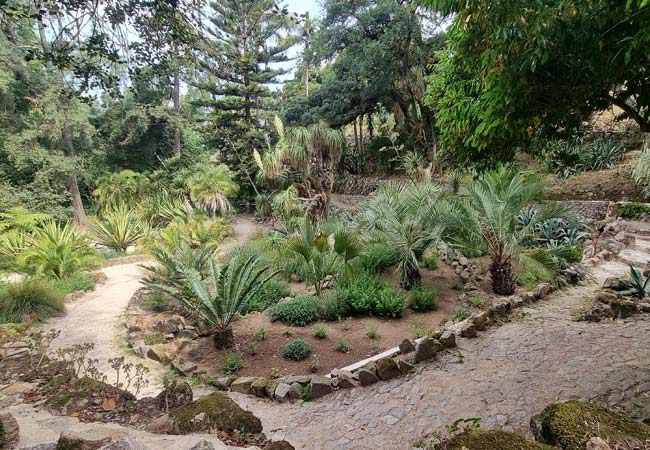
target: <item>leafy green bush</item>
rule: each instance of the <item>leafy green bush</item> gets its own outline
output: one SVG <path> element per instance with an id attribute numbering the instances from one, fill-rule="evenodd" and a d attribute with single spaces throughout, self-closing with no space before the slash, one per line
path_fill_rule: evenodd
<path id="1" fill-rule="evenodd" d="M 242 354 L 238 352 L 227 351 L 224 357 L 224 363 L 225 371 L 230 374 L 235 374 L 239 372 L 243 365 L 242 360 Z"/>
<path id="2" fill-rule="evenodd" d="M 637 220 L 641 218 L 645 214 L 650 213 L 650 205 L 643 203 L 627 203 L 620 206 L 619 211 L 619 217 L 626 219 Z"/>
<path id="3" fill-rule="evenodd" d="M 317 339 L 322 339 L 326 338 L 327 334 L 327 331 L 324 325 L 319 325 L 315 327 L 314 332 L 314 337 L 319 338 Z"/>
<path id="4" fill-rule="evenodd" d="M 403 293 L 394 289 L 386 288 L 379 292 L 374 310 L 376 316 L 388 318 L 397 318 L 401 316 L 405 307 L 405 299 Z"/>
<path id="5" fill-rule="evenodd" d="M 30 279 L 16 283 L 8 283 L 0 292 L 0 322 L 5 323 L 17 323 L 22 321 L 27 318 L 32 318 L 38 321 L 44 321 L 50 317 L 62 315 L 64 311 L 63 296 L 53 288 L 46 280 L 38 279 Z"/>
<path id="6" fill-rule="evenodd" d="M 456 320 L 461 321 L 469 317 L 470 313 L 470 311 L 465 307 L 461 305 L 460 305 L 455 308 L 453 315 L 453 319 Z"/>
<path id="7" fill-rule="evenodd" d="M 421 287 L 411 290 L 410 295 L 410 301 L 409 305 L 412 310 L 417 311 L 431 311 L 436 310 L 438 306 L 437 304 L 438 294 L 437 290 L 433 289 L 428 289 Z"/>
<path id="8" fill-rule="evenodd" d="M 142 200 L 151 188 L 150 182 L 146 175 L 128 169 L 102 177 L 97 180 L 97 186 L 93 194 L 96 200 L 96 207 L 97 211 L 100 216 L 108 212 L 113 208 L 120 205 L 134 205 Z"/>
<path id="9" fill-rule="evenodd" d="M 350 313 L 347 304 L 339 298 L 336 292 L 327 291 L 322 295 L 319 307 L 319 318 L 323 320 L 332 321 L 338 320 L 349 315 Z"/>
<path id="10" fill-rule="evenodd" d="M 62 296 L 71 293 L 85 291 L 91 291 L 95 288 L 97 281 L 93 275 L 87 272 L 77 272 L 64 279 L 60 280 L 54 279 L 49 282 L 55 290 Z"/>
<path id="11" fill-rule="evenodd" d="M 347 353 L 349 352 L 351 348 L 349 340 L 344 337 L 339 339 L 335 347 L 336 351 L 343 353 Z"/>
<path id="12" fill-rule="evenodd" d="M 336 293 L 340 307 L 348 314 L 357 315 L 370 315 L 375 312 L 377 300 L 382 290 L 386 289 L 386 285 L 382 278 L 377 275 L 365 272 L 361 272 L 353 276 L 347 277 L 338 284 L 336 289 Z"/>
<path id="13" fill-rule="evenodd" d="M 285 346 L 284 350 L 284 354 L 285 358 L 293 360 L 302 360 L 308 357 L 311 351 L 311 347 L 309 343 L 303 339 L 295 339 L 288 342 Z"/>
<path id="14" fill-rule="evenodd" d="M 278 303 L 269 309 L 271 320 L 276 321 L 280 321 L 288 325 L 299 326 L 305 326 L 318 320 L 319 314 L 319 301 L 318 297 L 304 295 L 297 296 L 289 300 Z"/>
<path id="15" fill-rule="evenodd" d="M 281 299 L 290 295 L 290 287 L 286 282 L 276 277 L 274 277 L 251 298 L 249 302 L 243 310 L 241 314 L 246 314 L 252 312 L 262 312 L 274 305 Z"/>
<path id="16" fill-rule="evenodd" d="M 368 245 L 365 253 L 360 260 L 361 262 L 361 266 L 366 272 L 378 274 L 382 273 L 391 266 L 397 263 L 397 253 L 389 245 L 382 243 L 373 243 Z"/>

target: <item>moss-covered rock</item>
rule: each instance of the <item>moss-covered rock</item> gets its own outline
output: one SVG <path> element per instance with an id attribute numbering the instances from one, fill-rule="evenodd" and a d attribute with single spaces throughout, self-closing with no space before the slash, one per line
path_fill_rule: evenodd
<path id="1" fill-rule="evenodd" d="M 517 434 L 500 430 L 489 430 L 475 430 L 462 433 L 450 439 L 445 448 L 449 450 L 461 450 L 464 448 L 471 450 L 557 450 L 552 447 L 535 442 Z"/>
<path id="2" fill-rule="evenodd" d="M 623 415 L 615 413 L 598 405 L 574 401 L 552 404 L 542 412 L 539 422 L 541 428 L 538 433 L 546 443 L 557 446 L 564 450 L 584 450 L 586 443 L 593 437 L 600 437 L 612 447 L 623 449 L 646 448 L 645 446 L 650 445 L 650 426 L 643 424 Z"/>
<path id="3" fill-rule="evenodd" d="M 215 392 L 190 404 L 178 408 L 170 415 L 175 423 L 177 431 L 181 434 L 196 432 L 206 432 L 213 428 L 228 432 L 239 431 L 246 433 L 262 433 L 262 422 L 250 412 L 244 410 L 226 395 L 222 392 Z"/>

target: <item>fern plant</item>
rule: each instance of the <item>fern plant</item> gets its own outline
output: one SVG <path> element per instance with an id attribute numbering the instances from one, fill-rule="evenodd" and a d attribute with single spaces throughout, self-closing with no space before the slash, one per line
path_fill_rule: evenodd
<path id="1" fill-rule="evenodd" d="M 94 240 L 99 244 L 117 251 L 126 252 L 128 248 L 147 236 L 150 231 L 149 227 L 132 212 L 123 205 L 120 205 L 108 213 L 105 217 L 104 221 L 95 225 L 91 230 L 91 234 Z"/>

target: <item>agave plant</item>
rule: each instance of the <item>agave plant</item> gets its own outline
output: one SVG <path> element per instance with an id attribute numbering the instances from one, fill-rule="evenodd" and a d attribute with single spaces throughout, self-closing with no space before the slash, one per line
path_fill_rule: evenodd
<path id="1" fill-rule="evenodd" d="M 630 289 L 625 292 L 636 296 L 640 298 L 644 298 L 650 295 L 650 277 L 644 277 L 641 271 L 629 264 L 630 272 Z"/>
<path id="2" fill-rule="evenodd" d="M 108 213 L 105 217 L 103 222 L 95 225 L 91 230 L 91 235 L 96 243 L 117 251 L 126 252 L 128 248 L 147 236 L 150 231 L 149 226 L 145 223 L 124 205 L 120 205 Z"/>
<path id="3" fill-rule="evenodd" d="M 79 271 L 95 267 L 100 260 L 86 235 L 78 230 L 70 223 L 60 224 L 52 220 L 47 221 L 28 238 L 29 245 L 19 258 L 23 265 L 33 270 L 37 274 L 58 279 L 63 279 L 72 274 Z"/>
<path id="4" fill-rule="evenodd" d="M 369 233 L 369 241 L 383 243 L 391 246 L 396 252 L 401 285 L 406 290 L 419 286 L 421 277 L 419 263 L 425 250 L 441 238 L 444 228 L 442 217 L 451 215 L 450 204 L 445 200 L 443 188 L 429 183 L 420 184 L 391 184 L 384 187 L 372 198 L 361 206 L 356 219 L 358 226 Z"/>
<path id="5" fill-rule="evenodd" d="M 261 262 L 260 258 L 254 255 L 248 256 L 236 255 L 229 262 L 226 268 L 222 270 L 212 258 L 207 263 L 207 273 L 202 273 L 194 268 L 184 267 L 180 270 L 183 276 L 182 281 L 169 285 L 160 285 L 156 287 L 179 301 L 188 309 L 192 311 L 205 322 L 215 327 L 216 331 L 214 338 L 215 346 L 219 349 L 227 348 L 233 345 L 233 336 L 231 325 L 237 314 L 244 310 L 250 301 L 278 273 L 269 271 L 269 266 Z M 187 291 L 192 292 L 191 296 L 184 295 Z"/>

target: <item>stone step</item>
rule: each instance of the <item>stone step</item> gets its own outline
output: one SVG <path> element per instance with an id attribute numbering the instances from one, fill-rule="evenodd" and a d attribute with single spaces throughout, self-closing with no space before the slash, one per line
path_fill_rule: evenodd
<path id="1" fill-rule="evenodd" d="M 642 251 L 645 251 L 646 253 L 650 253 L 650 237 L 635 236 L 635 242 L 634 249 Z"/>
<path id="2" fill-rule="evenodd" d="M 643 251 L 631 248 L 626 248 L 619 253 L 617 257 L 618 260 L 626 264 L 630 264 L 640 269 L 644 269 L 643 268 L 650 260 L 650 254 Z"/>

